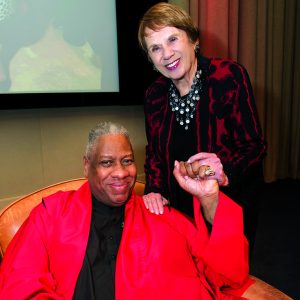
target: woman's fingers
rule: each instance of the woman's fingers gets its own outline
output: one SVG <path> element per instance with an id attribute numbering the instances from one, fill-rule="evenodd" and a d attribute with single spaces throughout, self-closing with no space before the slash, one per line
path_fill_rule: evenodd
<path id="1" fill-rule="evenodd" d="M 161 214 L 163 214 L 164 210 L 164 206 L 169 204 L 169 201 L 162 196 L 161 194 L 157 193 L 150 193 L 143 196 L 143 200 L 146 208 L 152 213 L 154 213 L 158 215 Z"/>
<path id="2" fill-rule="evenodd" d="M 181 161 L 180 163 L 179 161 L 180 170 L 180 174 L 181 172 L 182 176 L 187 176 L 191 178 L 204 178 L 207 176 L 214 176 L 215 174 L 214 168 L 208 165 L 202 165 L 201 166 L 200 161 L 195 161 L 191 163 Z"/>

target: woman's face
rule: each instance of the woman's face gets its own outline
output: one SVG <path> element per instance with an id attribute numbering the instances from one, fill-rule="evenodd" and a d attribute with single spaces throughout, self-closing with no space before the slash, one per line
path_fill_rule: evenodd
<path id="1" fill-rule="evenodd" d="M 146 27 L 145 32 L 145 41 L 147 48 L 149 57 L 158 71 L 166 77 L 169 78 L 175 82 L 179 80 L 186 79 L 186 80 L 193 79 L 196 69 L 197 63 L 194 48 L 195 50 L 195 43 L 192 43 L 188 37 L 185 31 L 172 27 L 167 26 L 155 31 L 152 30 Z"/>

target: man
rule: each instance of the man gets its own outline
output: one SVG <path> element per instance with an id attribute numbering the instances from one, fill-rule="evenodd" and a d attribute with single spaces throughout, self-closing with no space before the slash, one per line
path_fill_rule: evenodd
<path id="1" fill-rule="evenodd" d="M 84 173 L 88 180 L 78 191 L 60 192 L 47 197 L 33 210 L 8 247 L 0 269 L 0 299 L 115 299 L 119 300 L 186 299 L 237 299 L 244 291 L 252 282 L 248 277 L 247 242 L 243 234 L 242 212 L 240 207 L 219 191 L 217 180 L 208 178 L 211 171 L 208 166 L 178 162 L 174 165 L 174 175 L 180 186 L 194 196 L 195 221 L 191 220 L 174 209 L 165 208 L 164 215 L 151 214 L 146 208 L 142 197 L 136 195 L 132 192 L 137 172 L 132 148 L 127 130 L 121 126 L 107 121 L 98 125 L 90 131 L 84 159 Z M 211 232 L 207 227 L 208 223 L 212 224 Z"/>

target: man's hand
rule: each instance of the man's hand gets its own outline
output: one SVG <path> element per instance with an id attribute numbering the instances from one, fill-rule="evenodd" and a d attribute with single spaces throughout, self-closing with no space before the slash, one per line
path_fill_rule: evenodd
<path id="1" fill-rule="evenodd" d="M 173 173 L 180 186 L 185 190 L 197 198 L 198 198 L 203 209 L 204 216 L 208 222 L 212 223 L 213 221 L 219 197 L 219 187 L 217 179 L 212 179 L 213 175 L 212 175 L 210 166 L 204 165 L 198 165 L 198 162 L 191 163 L 185 162 L 181 162 L 175 161 Z"/>

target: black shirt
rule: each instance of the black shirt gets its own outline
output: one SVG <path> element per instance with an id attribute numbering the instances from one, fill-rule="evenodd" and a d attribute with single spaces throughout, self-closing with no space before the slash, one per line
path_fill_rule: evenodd
<path id="1" fill-rule="evenodd" d="M 100 300 L 115 300 L 115 273 L 116 259 L 122 234 L 124 218 L 124 204 L 120 207 L 110 207 L 102 203 L 92 196 L 92 215 L 90 233 L 83 265 L 78 278 L 73 298 L 75 300 L 83 299 Z"/>

